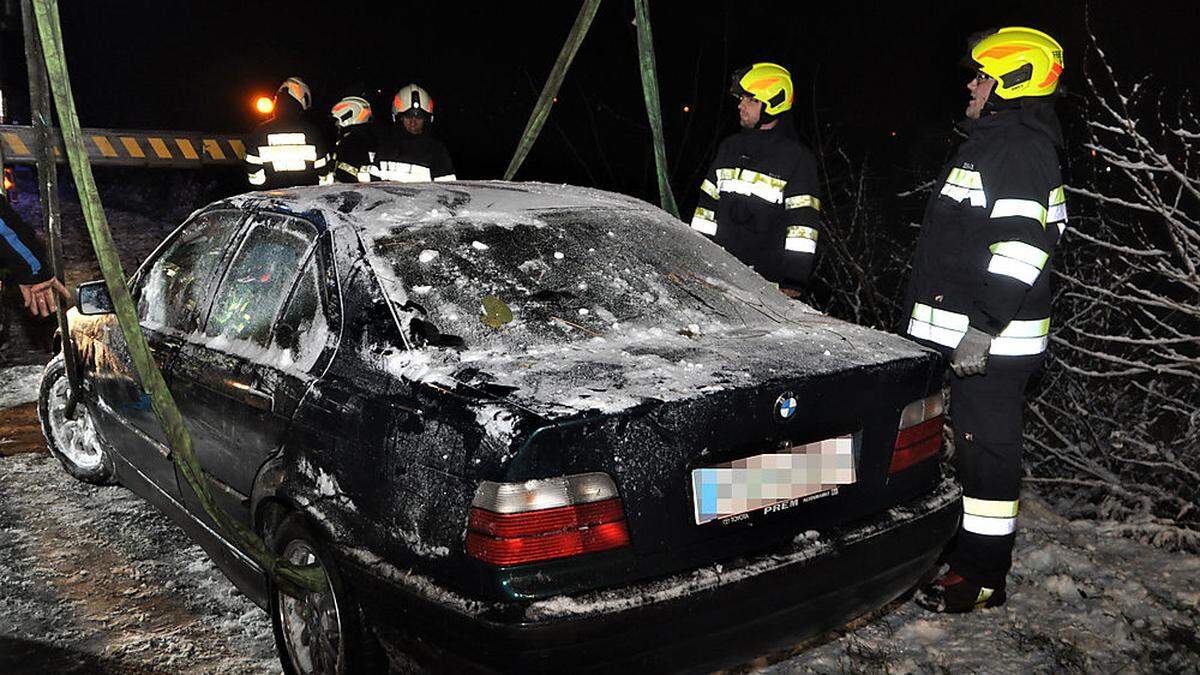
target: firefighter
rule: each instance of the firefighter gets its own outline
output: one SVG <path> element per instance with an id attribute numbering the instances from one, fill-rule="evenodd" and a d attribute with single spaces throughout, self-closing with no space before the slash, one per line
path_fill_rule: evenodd
<path id="1" fill-rule="evenodd" d="M 335 145 L 334 159 L 335 169 L 334 176 L 336 182 L 368 182 L 372 180 L 370 168 L 375 162 L 375 156 L 378 142 L 376 125 L 372 121 L 372 110 L 369 102 L 364 97 L 351 95 L 343 98 L 332 107 L 331 113 L 338 131 L 338 139 Z"/>
<path id="2" fill-rule="evenodd" d="M 331 183 L 333 167 L 326 138 L 320 126 L 308 119 L 305 114 L 312 106 L 312 94 L 307 84 L 298 77 L 289 77 L 280 86 L 275 97 L 274 116 L 257 127 L 248 138 L 245 159 L 249 184 L 260 189 L 272 189 L 293 186 Z"/>
<path id="3" fill-rule="evenodd" d="M 69 307 L 70 295 L 64 286 L 51 272 L 44 249 L 30 227 L 12 207 L 5 196 L 0 196 L 0 272 L 17 283 L 25 306 L 34 316 L 45 317 L 56 311 L 58 296 L 66 299 Z"/>
<path id="4" fill-rule="evenodd" d="M 734 74 L 730 93 L 737 99 L 741 131 L 723 141 L 701 187 L 701 194 L 690 227 L 710 237 L 792 297 L 798 297 L 811 276 L 820 226 L 816 163 L 814 156 L 796 137 L 788 112 L 793 106 L 793 84 L 788 70 L 773 63 L 757 63 Z"/>
<path id="5" fill-rule="evenodd" d="M 1052 37 L 1031 28 L 1011 27 L 976 34 L 970 41 L 967 62 L 972 68 L 964 129 L 967 135 L 942 173 L 926 210 L 906 292 L 905 332 L 949 357 L 952 423 L 963 492 L 963 515 L 959 531 L 948 553 L 948 564 L 939 577 L 918 591 L 916 601 L 931 611 L 957 613 L 1004 604 L 1015 533 L 1022 454 L 1022 416 L 1026 383 L 1043 362 L 1050 326 L 1050 282 L 1054 248 L 1067 223 L 1064 196 L 1056 148 L 1062 146 L 1062 134 L 1053 107 L 1063 63 L 1062 48 Z"/>
<path id="6" fill-rule="evenodd" d="M 409 84 L 398 91 L 394 97 L 391 108 L 394 125 L 380 140 L 376 163 L 371 168 L 371 173 L 379 179 L 404 182 L 443 181 L 456 180 L 451 159 L 444 145 L 430 134 L 433 118 L 434 102 L 426 90 L 414 84 Z"/>

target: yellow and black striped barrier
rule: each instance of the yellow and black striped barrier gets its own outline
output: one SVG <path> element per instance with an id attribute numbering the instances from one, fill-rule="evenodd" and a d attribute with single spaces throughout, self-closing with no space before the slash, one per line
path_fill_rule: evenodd
<path id="1" fill-rule="evenodd" d="M 245 154 L 244 137 L 239 134 L 205 134 L 193 132 L 98 129 L 83 128 L 82 132 L 89 158 L 92 163 L 99 165 L 140 167 L 189 168 L 216 165 L 241 165 Z M 36 138 L 33 126 L 13 125 L 0 125 L 0 141 L 3 145 L 5 163 L 14 164 L 36 164 Z M 66 161 L 59 130 L 53 129 L 54 155 L 59 162 Z"/>

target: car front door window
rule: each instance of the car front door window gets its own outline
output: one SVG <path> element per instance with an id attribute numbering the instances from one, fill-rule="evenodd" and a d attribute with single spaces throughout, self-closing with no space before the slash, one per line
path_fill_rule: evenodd
<path id="1" fill-rule="evenodd" d="M 316 236 L 315 228 L 307 221 L 275 214 L 260 214 L 253 217 L 249 231 L 217 291 L 205 330 L 206 335 L 217 348 L 227 343 L 247 343 L 259 347 L 267 347 L 273 321 L 286 297 Z"/>
<path id="2" fill-rule="evenodd" d="M 178 235 L 145 271 L 138 293 L 137 306 L 139 321 L 147 327 L 187 335 L 197 327 L 204 303 L 211 297 L 211 287 L 225 250 L 233 236 L 238 232 L 242 213 L 238 211 L 215 211 L 200 214 L 182 228 Z"/>

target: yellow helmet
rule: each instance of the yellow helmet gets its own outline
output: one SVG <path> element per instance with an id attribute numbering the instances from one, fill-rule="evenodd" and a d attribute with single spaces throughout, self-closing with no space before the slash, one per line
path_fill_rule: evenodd
<path id="1" fill-rule="evenodd" d="M 736 97 L 748 95 L 763 103 L 763 112 L 771 116 L 778 115 L 791 109 L 793 102 L 793 86 L 790 74 L 783 66 L 764 62 L 755 64 L 734 73 L 731 93 Z"/>
<path id="2" fill-rule="evenodd" d="M 993 92 L 1001 99 L 1009 100 L 1024 97 L 1048 96 L 1056 91 L 1063 68 L 1063 51 L 1061 45 L 1049 35 L 1035 29 L 1023 27 L 1004 27 L 983 38 L 971 48 L 970 57 L 982 72 L 996 80 Z"/>

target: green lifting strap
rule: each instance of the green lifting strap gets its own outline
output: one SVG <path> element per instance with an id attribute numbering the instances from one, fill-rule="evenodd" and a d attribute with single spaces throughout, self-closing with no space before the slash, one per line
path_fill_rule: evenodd
<path id="1" fill-rule="evenodd" d="M 295 595 L 308 591 L 321 592 L 327 587 L 327 580 L 318 565 L 295 566 L 273 555 L 265 544 L 253 531 L 220 510 L 213 501 L 207 479 L 195 455 L 182 417 L 151 355 L 140 327 L 112 235 L 109 229 L 88 159 L 70 85 L 56 0 L 32 0 L 47 70 L 72 173 L 76 183 L 88 230 L 139 380 L 150 396 L 153 410 L 165 433 L 177 468 L 194 491 L 206 512 L 224 533 L 261 566 L 284 592 Z"/>
<path id="2" fill-rule="evenodd" d="M 679 212 L 669 182 L 664 140 L 660 100 L 651 27 L 647 0 L 634 0 L 640 70 L 645 104 L 652 131 L 654 152 L 661 206 L 666 211 L 679 219 Z"/>
<path id="3" fill-rule="evenodd" d="M 528 121 L 516 150 L 504 175 L 504 180 L 512 180 L 528 154 L 540 133 L 548 116 L 550 108 L 568 69 L 591 24 L 600 4 L 600 0 L 585 0 L 562 49 Z"/>

